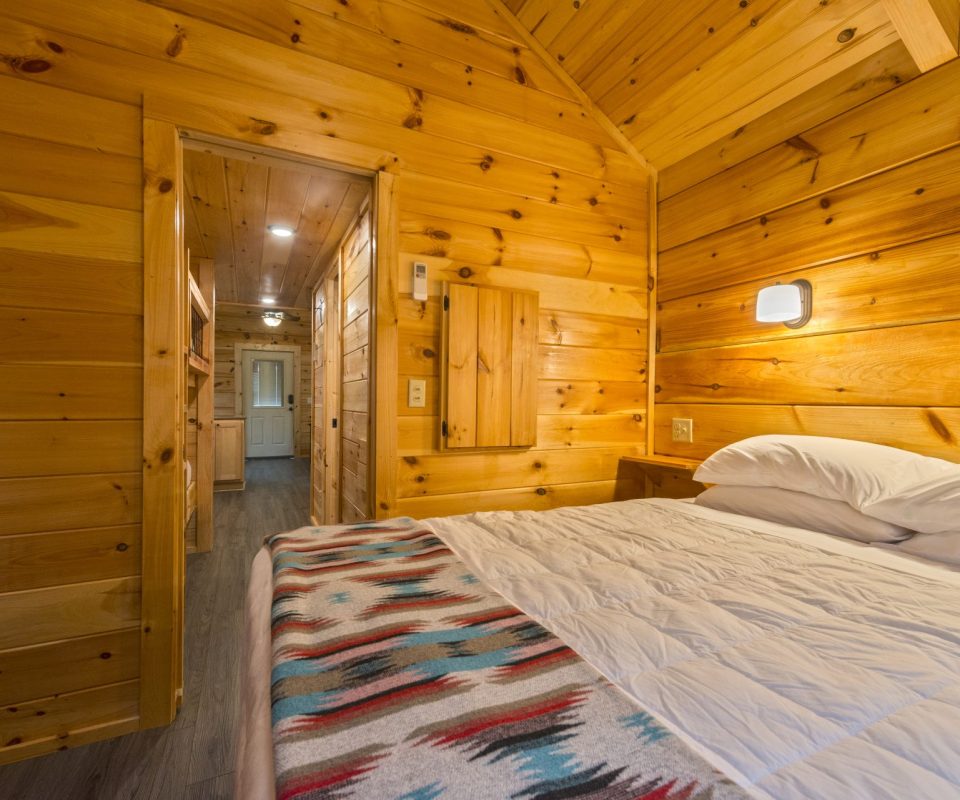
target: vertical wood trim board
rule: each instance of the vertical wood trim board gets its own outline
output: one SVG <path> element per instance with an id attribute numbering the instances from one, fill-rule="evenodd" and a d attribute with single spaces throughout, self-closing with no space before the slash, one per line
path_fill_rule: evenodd
<path id="1" fill-rule="evenodd" d="M 375 343 L 373 349 L 373 395 L 374 399 L 373 442 L 374 485 L 372 491 L 374 499 L 374 516 L 382 519 L 396 514 L 397 476 L 398 293 L 399 245 L 399 177 L 391 173 L 382 171 L 376 174 L 373 209 L 375 220 L 373 242 L 374 295 L 373 302 Z"/>
<path id="2" fill-rule="evenodd" d="M 182 149 L 175 125 L 145 117 L 143 124 L 144 168 L 144 425 L 141 666 L 140 703 L 141 725 L 149 727 L 167 724 L 175 717 L 177 661 L 182 659 L 182 639 L 176 623 L 183 603 L 183 550 L 184 506 L 183 455 L 184 342 L 182 315 L 186 296 L 182 281 L 182 241 L 178 241 L 182 214 Z"/>

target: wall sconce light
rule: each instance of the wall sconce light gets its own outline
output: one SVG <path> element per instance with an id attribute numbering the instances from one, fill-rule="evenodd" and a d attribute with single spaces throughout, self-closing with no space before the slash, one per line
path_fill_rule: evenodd
<path id="1" fill-rule="evenodd" d="M 280 325 L 283 319 L 283 312 L 263 312 L 262 317 L 265 324 L 270 327 L 276 327 Z"/>
<path id="2" fill-rule="evenodd" d="M 757 295 L 756 308 L 756 321 L 761 322 L 781 322 L 788 328 L 801 328 L 810 321 L 812 310 L 812 285 L 806 279 L 799 279 L 787 284 L 777 284 L 760 289 Z"/>

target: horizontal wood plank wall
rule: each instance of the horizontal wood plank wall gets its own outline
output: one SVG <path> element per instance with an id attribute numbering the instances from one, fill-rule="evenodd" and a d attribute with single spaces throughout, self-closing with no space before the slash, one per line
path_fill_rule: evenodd
<path id="1" fill-rule="evenodd" d="M 661 186 L 655 451 L 662 454 L 701 457 L 734 440 L 762 433 L 801 433 L 871 440 L 960 462 L 960 130 L 959 61 L 954 61 L 808 129 L 790 130 L 782 143 L 728 166 L 714 147 L 716 170 L 689 187 L 665 169 Z M 813 316 L 801 329 L 755 322 L 755 299 L 760 287 L 805 278 L 813 285 Z M 674 416 L 694 419 L 694 443 L 672 443 L 669 422 Z M 703 166 L 706 152 L 695 159 Z"/>
<path id="2" fill-rule="evenodd" d="M 341 327 L 340 446 L 339 504 L 341 521 L 355 522 L 370 518 L 369 484 L 370 462 L 370 400 L 371 360 L 369 343 L 371 328 L 370 300 L 371 296 L 371 263 L 372 249 L 370 211 L 368 207 L 344 239 L 340 247 L 340 281 L 341 309 L 338 318 Z"/>
<path id="3" fill-rule="evenodd" d="M 91 728 L 117 733 L 136 727 L 138 714 L 140 587 L 142 408 L 142 316 L 140 111 L 138 107 L 0 76 L 0 381 L 0 636 L 0 763 L 89 741 Z"/>
<path id="4" fill-rule="evenodd" d="M 299 346 L 301 352 L 299 405 L 295 433 L 295 451 L 298 456 L 308 456 L 310 451 L 310 434 L 312 410 L 311 373 L 311 309 L 283 309 L 301 319 L 297 322 L 285 320 L 277 327 L 268 328 L 262 320 L 262 310 L 248 306 L 218 303 L 216 307 L 214 342 L 214 413 L 217 418 L 238 416 L 243 412 L 235 407 L 237 378 L 240 366 L 235 363 L 235 344 Z"/>
<path id="5" fill-rule="evenodd" d="M 153 117 L 206 133 L 279 149 L 310 152 L 314 142 L 373 170 L 388 168 L 397 175 L 403 277 L 417 258 L 429 261 L 434 303 L 441 278 L 538 290 L 546 318 L 541 322 L 540 443 L 536 452 L 444 457 L 427 471 L 417 460 L 440 458 L 432 441 L 410 447 L 411 433 L 424 416 L 401 403 L 399 477 L 376 514 L 430 514 L 498 507 L 540 507 L 613 498 L 616 454 L 643 449 L 645 341 L 624 332 L 646 319 L 647 175 L 588 114 L 554 75 L 484 4 L 387 0 L 375 4 L 279 0 L 270 4 L 219 0 L 106 0 L 80 8 L 67 0 L 39 0 L 2 7 L 0 30 L 4 72 L 0 77 L 0 305 L 16 310 L 3 321 L 4 340 L 14 334 L 24 349 L 3 346 L 0 381 L 19 390 L 5 393 L 0 408 L 1 454 L 30 441 L 22 459 L 4 459 L 13 472 L 0 483 L 0 528 L 27 567 L 15 580 L 30 594 L 49 599 L 55 587 L 32 585 L 33 565 L 57 558 L 48 535 L 68 544 L 79 568 L 62 573 L 89 582 L 91 599 L 116 582 L 107 610 L 56 632 L 55 637 L 108 635 L 137 626 L 136 558 L 122 559 L 138 547 L 141 391 L 142 239 L 141 102 L 147 95 Z M 12 735 L 4 758 L 30 755 L 132 729 L 137 713 L 126 700 L 136 669 L 115 670 L 113 659 L 63 674 L 69 689 L 48 677 L 58 649 L 38 640 L 31 664 L 38 677 L 11 699 L 25 702 L 70 690 L 71 712 L 33 721 L 24 738 Z M 378 377 L 378 391 L 396 393 L 406 374 L 426 374 L 433 399 L 439 318 L 411 299 L 409 277 L 399 289 L 400 369 Z M 255 336 L 217 309 L 217 411 L 233 413 L 229 341 Z M 309 313 L 303 309 L 304 329 L 272 331 L 264 341 L 297 340 L 309 369 Z M 497 464 L 512 471 L 494 487 L 481 481 Z M 101 685 L 111 680 L 111 720 L 104 721 Z M 300 426 L 299 453 L 308 453 L 309 415 Z M 20 625 L 33 623 L 22 595 L 16 606 Z M 379 299 L 393 301 L 393 286 L 380 290 Z M 87 531 L 82 540 L 63 536 L 66 530 Z M 97 447 L 73 448 L 95 435 Z"/>

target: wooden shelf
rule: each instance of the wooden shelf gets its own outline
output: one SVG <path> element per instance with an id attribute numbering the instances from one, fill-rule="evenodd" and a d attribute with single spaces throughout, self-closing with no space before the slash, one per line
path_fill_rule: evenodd
<path id="1" fill-rule="evenodd" d="M 617 478 L 627 482 L 627 487 L 633 484 L 627 495 L 621 494 L 623 500 L 629 497 L 649 498 L 653 497 L 668 498 L 685 498 L 695 496 L 704 490 L 704 485 L 693 480 L 693 475 L 703 460 L 657 455 L 645 456 L 621 456 L 621 467 Z"/>
<path id="2" fill-rule="evenodd" d="M 682 470 L 688 470 L 692 472 L 702 463 L 702 459 L 693 459 L 654 454 L 647 456 L 625 456 L 621 457 L 621 461 L 629 463 L 660 467 L 665 467 Z"/>
<path id="3" fill-rule="evenodd" d="M 206 375 L 210 375 L 210 366 L 209 362 L 192 352 L 188 352 L 187 356 L 188 366 L 191 372 Z"/>

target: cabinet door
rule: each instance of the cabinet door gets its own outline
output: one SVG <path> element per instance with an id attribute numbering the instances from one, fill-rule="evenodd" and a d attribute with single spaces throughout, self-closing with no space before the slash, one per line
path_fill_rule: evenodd
<path id="1" fill-rule="evenodd" d="M 532 292 L 451 283 L 444 286 L 443 327 L 441 446 L 446 449 L 528 447 L 536 444 L 536 405 L 538 296 Z"/>
<path id="2" fill-rule="evenodd" d="M 215 469 L 215 481 L 242 481 L 244 477 L 244 432 L 242 420 L 226 420 L 216 422 Z"/>

